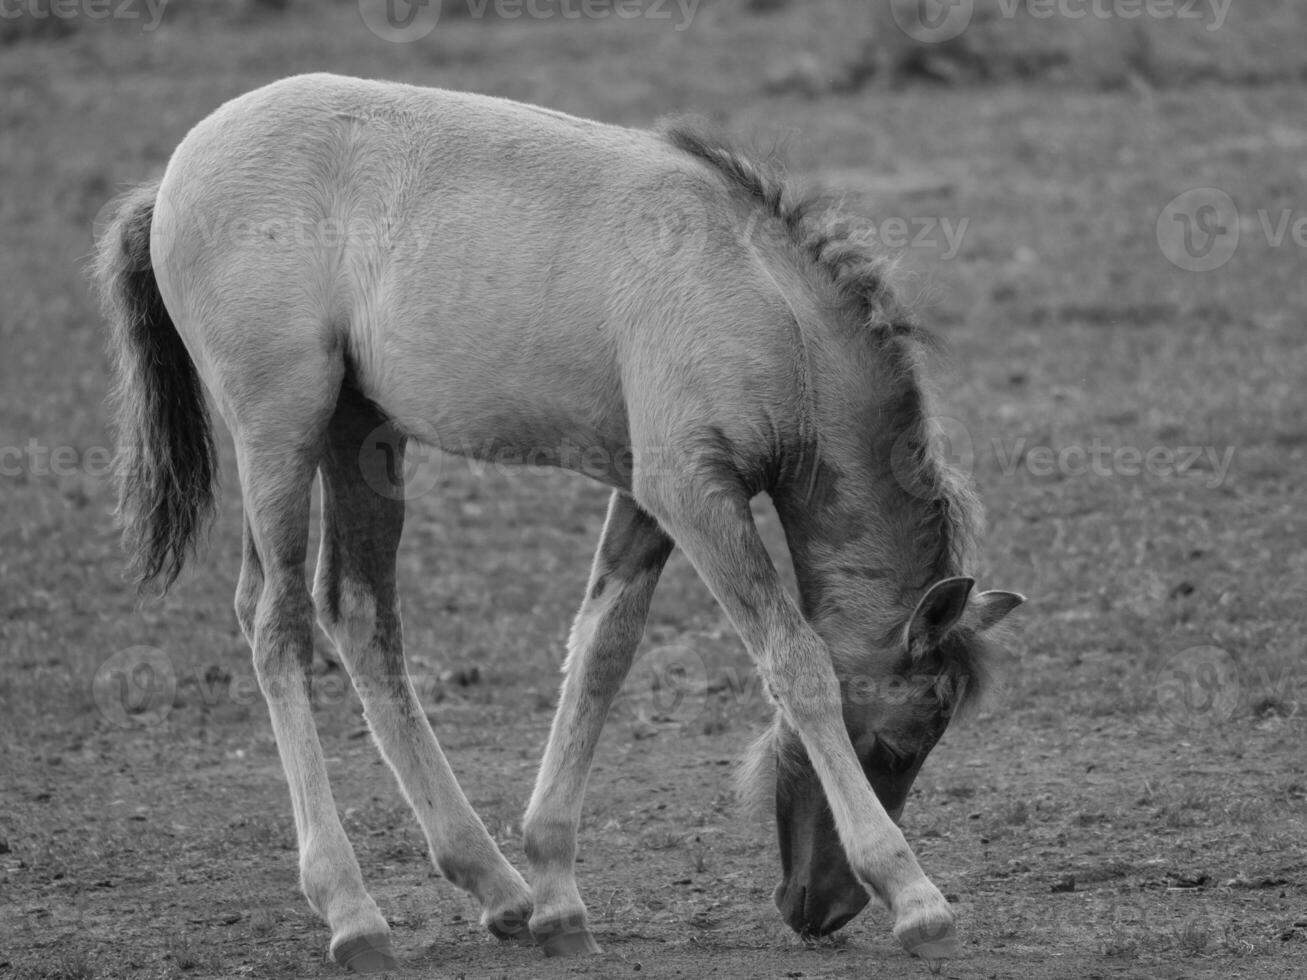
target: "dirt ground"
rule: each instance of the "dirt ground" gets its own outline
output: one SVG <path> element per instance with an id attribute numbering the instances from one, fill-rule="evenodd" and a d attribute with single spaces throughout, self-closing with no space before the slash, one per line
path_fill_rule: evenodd
<path id="1" fill-rule="evenodd" d="M 903 828 L 928 873 L 957 906 L 966 954 L 941 972 L 958 978 L 1297 978 L 1307 972 L 1307 762 L 1303 734 L 1307 444 L 1304 21 L 1293 4 L 1246 0 L 1220 24 L 1146 18 L 1141 27 L 1065 17 L 976 20 L 967 49 L 941 48 L 885 85 L 863 77 L 871 22 L 854 3 L 762 4 L 708 0 L 691 21 L 444 17 L 428 37 L 405 45 L 377 38 L 352 3 L 177 4 L 155 29 L 129 17 L 37 19 L 30 3 L 0 29 L 0 771 L 0 978 L 340 977 L 325 953 L 329 935 L 300 896 L 291 809 L 267 718 L 230 605 L 239 563 L 239 505 L 229 444 L 222 445 L 224 493 L 209 545 L 165 599 L 139 601 L 123 579 L 106 467 L 104 331 L 82 274 L 98 209 L 121 187 L 159 171 L 186 129 L 225 99 L 289 72 L 325 69 L 489 92 L 623 124 L 647 125 L 666 111 L 697 110 L 761 146 L 780 146 L 795 177 L 837 187 L 886 234 L 907 226 L 902 273 L 948 350 L 934 367 L 962 463 L 970 468 L 990 514 L 980 584 L 1027 593 L 989 699 L 934 750 L 909 800 Z M 680 701 L 664 703 L 639 667 L 607 731 L 588 795 L 578 875 L 604 955 L 582 961 L 546 961 L 535 947 L 500 945 L 477 928 L 475 903 L 433 874 L 417 827 L 366 736 L 356 695 L 324 658 L 316 673 L 317 717 L 342 817 L 410 977 L 928 977 L 892 940 L 886 913 L 869 909 L 833 939 L 808 944 L 789 933 L 770 903 L 779 865 L 771 827 L 739 813 L 732 791 L 733 764 L 769 716 L 738 639 L 679 553 L 662 582 L 641 656 L 645 665 L 678 659 L 690 667 Z M 550 720 L 565 637 L 603 517 L 605 490 L 569 475 L 430 460 L 432 490 L 411 503 L 401 564 L 410 662 L 436 730 L 473 803 L 513 863 L 524 869 L 519 823 Z M 764 500 L 758 515 L 780 561 L 782 536 Z M 1183 247 L 1186 230 L 1219 249 Z"/>

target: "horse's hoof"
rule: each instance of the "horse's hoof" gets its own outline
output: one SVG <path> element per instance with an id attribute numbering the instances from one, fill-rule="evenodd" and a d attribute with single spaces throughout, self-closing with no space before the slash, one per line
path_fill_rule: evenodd
<path id="1" fill-rule="evenodd" d="M 347 941 L 334 950 L 333 957 L 338 964 L 351 972 L 365 974 L 398 970 L 398 965 L 389 936 L 383 935 L 363 935 Z"/>
<path id="2" fill-rule="evenodd" d="M 482 925 L 496 938 L 503 941 L 533 942 L 528 925 L 532 910 L 529 905 L 524 909 L 512 908 L 493 913 L 487 911 L 482 917 Z"/>
<path id="3" fill-rule="evenodd" d="M 600 954 L 602 950 L 587 930 L 558 931 L 547 938 L 538 940 L 547 957 L 561 957 L 566 958 Z"/>
<path id="4" fill-rule="evenodd" d="M 931 924 L 910 924 L 902 928 L 896 927 L 894 931 L 896 937 L 907 952 L 931 961 L 955 958 L 961 954 L 961 945 L 957 937 L 955 925 L 950 921 Z"/>

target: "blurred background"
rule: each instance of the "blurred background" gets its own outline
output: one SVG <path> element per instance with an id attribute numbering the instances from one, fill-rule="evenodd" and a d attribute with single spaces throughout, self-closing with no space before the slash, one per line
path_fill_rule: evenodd
<path id="1" fill-rule="evenodd" d="M 207 546 L 166 599 L 139 600 L 123 578 L 108 470 L 105 333 L 84 273 L 100 208 L 126 186 L 160 172 L 187 129 L 227 99 L 289 73 L 324 70 L 489 93 L 642 128 L 673 111 L 703 114 L 761 153 L 779 153 L 796 182 L 836 190 L 900 256 L 903 287 L 948 349 L 932 366 L 955 459 L 973 473 L 990 518 L 979 583 L 1029 594 L 982 712 L 945 737 L 920 776 L 903 824 L 926 869 L 957 904 L 969 951 L 956 976 L 1295 976 L 1307 951 L 1307 765 L 1301 721 L 1307 569 L 1307 290 L 1307 24 L 1292 0 L 928 0 L 877 4 L 836 0 L 171 0 L 0 0 L 0 975 L 46 977 L 335 975 L 320 959 L 328 935 L 297 894 L 293 824 L 275 747 L 231 605 L 239 562 L 239 499 L 230 446 L 224 441 L 222 505 Z M 833 941 L 807 945 L 790 936 L 769 903 L 778 867 L 769 826 L 740 819 L 733 806 L 732 763 L 771 714 L 731 628 L 679 553 L 663 579 L 636 672 L 606 734 L 583 825 L 580 879 L 609 958 L 592 968 L 617 973 L 823 976 L 910 965 L 893 946 L 885 914 L 868 911 Z M 520 818 L 552 712 L 567 626 L 579 601 L 604 512 L 604 489 L 562 472 L 489 469 L 453 459 L 428 461 L 431 490 L 411 502 L 401 565 L 410 663 L 438 734 L 476 807 L 520 867 Z M 345 824 L 407 964 L 427 975 L 545 976 L 582 970 L 483 938 L 471 900 L 432 879 L 419 832 L 366 739 L 358 703 L 321 637 L 316 710 Z M 764 499 L 757 515 L 782 566 L 782 538 Z"/>

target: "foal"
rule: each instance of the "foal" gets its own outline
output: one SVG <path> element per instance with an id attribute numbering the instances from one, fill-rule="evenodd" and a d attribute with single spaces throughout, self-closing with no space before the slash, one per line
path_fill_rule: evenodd
<path id="1" fill-rule="evenodd" d="M 906 322 L 874 253 L 763 169 L 692 129 L 634 132 L 488 97 L 313 74 L 280 81 L 228 103 L 194 128 L 175 151 L 162 181 L 131 193 L 99 247 L 99 272 L 115 333 L 122 520 L 140 578 L 172 583 L 211 505 L 215 455 L 202 391 L 209 390 L 234 438 L 244 505 L 244 555 L 235 604 L 266 697 L 295 812 L 303 891 L 330 926 L 332 956 L 355 971 L 395 966 L 389 933 L 338 819 L 307 696 L 313 614 L 337 643 L 379 747 L 416 813 L 439 871 L 482 902 L 484 924 L 501 937 L 529 932 L 551 955 L 596 951 L 574 876 L 576 837 L 587 774 L 605 716 L 633 660 L 655 584 L 674 543 L 683 548 L 738 630 L 777 707 L 777 722 L 753 769 L 774 774 L 783 874 L 776 900 L 791 927 L 808 934 L 841 927 L 874 893 L 890 907 L 902 945 L 928 958 L 956 952 L 953 916 L 894 822 L 922 761 L 981 678 L 983 635 L 1022 599 L 1013 593 L 974 593 L 966 577 L 978 507 L 937 446 L 918 374 L 923 335 Z M 519 456 L 583 471 L 613 487 L 607 520 L 571 637 L 561 700 L 523 826 L 533 888 L 503 858 L 450 772 L 405 669 L 394 562 L 404 516 L 401 452 L 412 438 L 454 453 Z M 753 525 L 748 500 L 763 491 L 775 500 L 799 577 L 801 606 L 789 599 Z M 304 586 L 311 481 L 317 474 L 323 497 L 323 531 L 313 596 Z"/>

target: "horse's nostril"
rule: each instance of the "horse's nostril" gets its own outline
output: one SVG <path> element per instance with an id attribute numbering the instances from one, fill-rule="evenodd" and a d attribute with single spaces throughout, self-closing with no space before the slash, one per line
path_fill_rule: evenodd
<path id="1" fill-rule="evenodd" d="M 800 934 L 809 934 L 813 927 L 807 908 L 808 893 L 806 887 L 793 888 L 783 881 L 776 888 L 773 895 L 774 902 L 783 919 L 791 929 Z"/>

